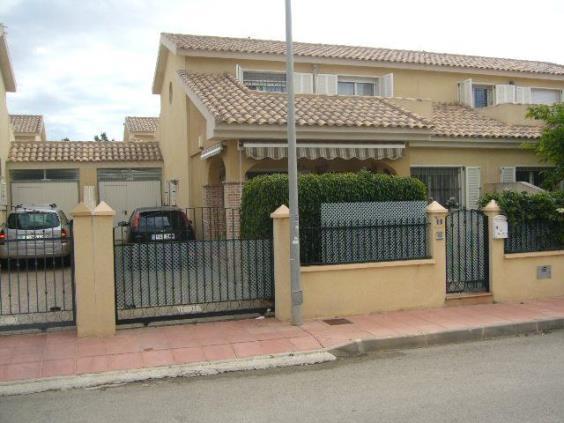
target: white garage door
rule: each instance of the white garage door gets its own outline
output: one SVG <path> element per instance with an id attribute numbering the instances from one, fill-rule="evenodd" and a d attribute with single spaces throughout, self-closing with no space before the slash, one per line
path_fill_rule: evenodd
<path id="1" fill-rule="evenodd" d="M 115 225 L 121 221 L 127 221 L 135 208 L 144 207 L 153 207 L 161 205 L 161 182 L 158 180 L 150 180 L 146 181 L 99 181 L 99 196 L 101 201 L 105 201 L 117 212 L 114 220 Z"/>
<path id="2" fill-rule="evenodd" d="M 56 203 L 65 213 L 70 219 L 70 212 L 79 202 L 79 187 L 77 181 L 59 182 L 44 181 L 42 182 L 15 182 L 11 184 L 11 202 L 13 207 L 19 204 L 35 205 L 44 204 L 42 205 Z"/>

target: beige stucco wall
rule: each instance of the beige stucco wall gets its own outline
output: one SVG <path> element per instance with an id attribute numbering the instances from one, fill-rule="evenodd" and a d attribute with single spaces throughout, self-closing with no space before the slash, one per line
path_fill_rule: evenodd
<path id="1" fill-rule="evenodd" d="M 4 82 L 2 77 L 0 77 L 0 160 L 1 172 L 0 176 L 5 176 L 5 162 L 8 155 L 10 144 L 14 137 L 10 123 L 10 120 L 7 108 L 6 93 Z"/>
<path id="2" fill-rule="evenodd" d="M 409 97 L 428 98 L 435 101 L 454 102 L 458 101 L 458 82 L 469 79 L 479 84 L 507 84 L 511 82 L 518 86 L 564 89 L 564 81 L 547 80 L 540 78 L 522 78 L 517 75 L 513 76 L 484 75 L 480 73 L 473 73 L 449 72 L 447 68 L 441 71 L 431 70 L 402 69 L 391 66 L 386 68 L 368 66 L 360 64 L 338 65 L 319 64 L 318 73 L 326 73 L 350 76 L 377 77 L 390 73 L 394 73 L 394 96 L 399 97 Z M 237 63 L 244 69 L 285 71 L 285 63 L 280 61 L 203 58 L 190 57 L 186 59 L 187 69 L 191 72 L 222 73 L 226 72 L 234 74 Z M 295 68 L 297 72 L 313 73 L 314 68 L 313 64 L 301 63 L 296 63 Z"/>

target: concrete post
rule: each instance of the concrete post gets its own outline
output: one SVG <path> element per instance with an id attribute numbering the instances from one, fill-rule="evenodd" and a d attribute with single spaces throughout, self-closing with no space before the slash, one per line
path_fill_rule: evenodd
<path id="1" fill-rule="evenodd" d="M 436 278 L 440 279 L 441 284 L 444 288 L 445 297 L 446 295 L 446 231 L 445 222 L 448 210 L 435 201 L 426 207 L 427 218 L 429 223 L 428 232 L 428 239 L 431 257 L 434 258 L 436 270 Z"/>
<path id="2" fill-rule="evenodd" d="M 494 239 L 493 235 L 494 231 L 494 218 L 501 213 L 501 209 L 495 200 L 492 199 L 482 210 L 488 219 L 488 224 L 489 266 L 489 290 L 492 294 L 494 302 L 496 298 L 496 281 L 500 279 L 501 275 L 500 272 L 503 272 L 504 250 L 504 239 Z"/>
<path id="3" fill-rule="evenodd" d="M 275 296 L 275 316 L 278 320 L 287 321 L 291 320 L 292 301 L 290 271 L 290 253 L 289 210 L 287 206 L 282 205 L 270 215 L 273 220 L 273 240 L 274 262 Z"/>
<path id="4" fill-rule="evenodd" d="M 75 278 L 76 312 L 76 323 L 78 336 L 106 336 L 115 334 L 115 294 L 113 236 L 113 219 L 115 212 L 103 201 L 94 210 L 81 203 L 71 212 L 73 219 Z"/>

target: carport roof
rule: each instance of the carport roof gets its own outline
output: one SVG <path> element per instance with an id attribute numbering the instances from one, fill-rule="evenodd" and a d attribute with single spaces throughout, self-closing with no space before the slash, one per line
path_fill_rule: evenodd
<path id="1" fill-rule="evenodd" d="M 162 157 L 158 142 L 131 143 L 127 142 L 104 142 L 82 141 L 55 142 L 51 141 L 39 142 L 16 142 L 11 143 L 8 161 L 13 162 L 107 162 L 118 161 L 122 162 L 133 161 L 162 161 Z"/>

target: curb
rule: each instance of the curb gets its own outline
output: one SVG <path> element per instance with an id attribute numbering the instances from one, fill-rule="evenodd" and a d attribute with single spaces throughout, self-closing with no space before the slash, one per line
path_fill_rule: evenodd
<path id="1" fill-rule="evenodd" d="M 334 355 L 326 351 L 319 350 L 314 352 L 295 353 L 272 355 L 233 360 L 158 367 L 152 368 L 100 373 L 29 380 L 0 383 L 0 397 L 36 393 L 53 390 L 64 390 L 80 388 L 89 388 L 143 381 L 151 379 L 156 379 L 180 377 L 190 377 L 214 375 L 225 373 L 252 370 L 261 370 L 274 368 L 317 364 L 337 360 Z"/>
<path id="2" fill-rule="evenodd" d="M 359 339 L 327 350 L 336 357 L 351 357 L 365 354 L 369 352 L 403 349 L 421 348 L 436 345 L 486 340 L 498 337 L 502 337 L 531 334 L 541 334 L 553 330 L 564 329 L 564 318 L 533 321 L 529 321 L 517 323 L 448 331 L 429 334 L 413 335 L 390 338 L 375 338 Z"/>

